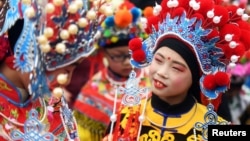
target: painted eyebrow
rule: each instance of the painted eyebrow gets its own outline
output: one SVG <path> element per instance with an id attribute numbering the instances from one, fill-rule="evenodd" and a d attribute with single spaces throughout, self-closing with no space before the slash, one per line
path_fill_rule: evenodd
<path id="1" fill-rule="evenodd" d="M 172 62 L 175 64 L 181 65 L 182 66 L 186 68 L 187 68 L 187 66 L 181 62 L 177 61 L 173 59 L 172 58 Z M 161 53 L 159 52 L 157 53 L 156 54 L 165 59 L 167 58 Z"/>

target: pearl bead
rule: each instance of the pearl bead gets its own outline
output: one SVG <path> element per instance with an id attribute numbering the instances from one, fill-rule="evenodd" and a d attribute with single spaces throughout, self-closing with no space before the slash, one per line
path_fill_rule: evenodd
<path id="1" fill-rule="evenodd" d="M 62 85 L 66 84 L 68 80 L 68 78 L 67 80 L 68 74 L 59 74 L 57 77 L 57 82 Z"/>
<path id="2" fill-rule="evenodd" d="M 96 19 L 96 15 L 95 11 L 91 10 L 87 12 L 87 16 L 86 17 L 91 20 L 92 20 Z"/>
<path id="3" fill-rule="evenodd" d="M 64 4 L 64 0 L 53 0 L 53 4 L 56 6 L 62 6 Z"/>
<path id="4" fill-rule="evenodd" d="M 145 119 L 144 115 L 140 115 L 138 120 L 141 122 L 143 122 Z"/>
<path id="5" fill-rule="evenodd" d="M 239 57 L 240 56 L 232 55 L 230 59 L 232 63 L 233 61 L 234 63 L 238 61 Z"/>
<path id="6" fill-rule="evenodd" d="M 241 16 L 244 12 L 244 9 L 240 8 L 238 8 L 236 12 L 237 14 L 237 15 Z"/>
<path id="7" fill-rule="evenodd" d="M 110 120 L 113 122 L 115 122 L 117 119 L 115 114 L 114 114 L 110 116 Z"/>
<path id="8" fill-rule="evenodd" d="M 248 14 L 243 14 L 242 16 L 242 20 L 245 21 L 247 21 L 249 18 Z"/>
<path id="9" fill-rule="evenodd" d="M 41 51 L 44 53 L 48 53 L 51 49 L 50 45 L 48 44 L 44 44 L 40 46 Z"/>
<path id="10" fill-rule="evenodd" d="M 68 31 L 64 29 L 60 32 L 60 37 L 61 39 L 66 40 L 68 39 L 70 35 Z"/>
<path id="11" fill-rule="evenodd" d="M 77 5 L 78 9 L 81 9 L 83 7 L 83 3 L 82 0 L 75 0 L 75 4 Z"/>
<path id="12" fill-rule="evenodd" d="M 214 17 L 214 12 L 211 10 L 207 12 L 207 17 L 210 18 Z"/>
<path id="13" fill-rule="evenodd" d="M 32 18 L 35 17 L 36 13 L 33 7 L 28 7 L 30 8 L 26 9 L 25 13 L 28 18 Z"/>
<path id="14" fill-rule="evenodd" d="M 106 8 L 106 10 L 104 12 L 105 16 L 112 16 L 113 14 L 113 10 L 110 8 Z"/>
<path id="15" fill-rule="evenodd" d="M 217 16 L 216 15 L 213 19 L 213 22 L 217 24 L 220 22 L 221 17 Z"/>
<path id="16" fill-rule="evenodd" d="M 77 25 L 73 24 L 71 24 L 68 28 L 69 33 L 72 35 L 76 35 L 78 33 L 78 29 Z"/>
<path id="17" fill-rule="evenodd" d="M 31 3 L 31 0 L 22 0 L 22 3 L 28 5 L 32 4 Z"/>
<path id="18" fill-rule="evenodd" d="M 235 41 L 232 41 L 229 43 L 229 47 L 233 49 L 234 48 L 238 45 L 237 44 Z"/>
<path id="19" fill-rule="evenodd" d="M 69 5 L 68 10 L 69 13 L 73 14 L 77 13 L 78 9 L 78 6 L 75 4 L 73 3 Z"/>
<path id="20" fill-rule="evenodd" d="M 229 65 L 227 65 L 231 68 L 233 68 L 237 65 L 234 63 L 229 63 Z"/>
<path id="21" fill-rule="evenodd" d="M 44 34 L 47 38 L 48 38 L 52 37 L 54 33 L 53 29 L 49 27 L 47 27 L 46 29 L 45 27 Z"/>
<path id="22" fill-rule="evenodd" d="M 40 35 L 37 39 L 39 44 L 42 45 L 47 43 L 47 41 L 48 41 L 46 36 L 42 35 Z"/>
<path id="23" fill-rule="evenodd" d="M 61 54 L 62 54 L 66 51 L 66 47 L 65 44 L 61 43 L 58 43 L 56 46 L 56 52 L 57 52 Z"/>
<path id="24" fill-rule="evenodd" d="M 232 34 L 226 34 L 225 39 L 227 42 L 231 41 L 233 36 Z"/>
<path id="25" fill-rule="evenodd" d="M 83 28 L 87 26 L 88 24 L 88 20 L 85 18 L 80 18 L 78 21 L 78 23 L 79 27 Z"/>
<path id="26" fill-rule="evenodd" d="M 45 8 L 46 13 L 50 14 L 54 12 L 55 11 L 55 7 L 52 3 L 48 3 Z"/>
<path id="27" fill-rule="evenodd" d="M 61 98 L 63 94 L 63 92 L 62 88 L 58 87 L 57 87 L 53 89 L 52 95 L 57 98 Z"/>

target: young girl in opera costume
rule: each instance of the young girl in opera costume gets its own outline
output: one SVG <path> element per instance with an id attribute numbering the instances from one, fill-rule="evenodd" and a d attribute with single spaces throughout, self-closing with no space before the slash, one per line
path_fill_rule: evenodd
<path id="1" fill-rule="evenodd" d="M 110 118 L 111 122 L 105 138 L 103 140 L 115 141 L 118 140 L 138 140 L 149 141 L 168 140 L 177 141 L 196 140 L 208 140 L 208 125 L 220 125 L 231 124 L 216 114 L 222 95 L 229 87 L 230 83 L 230 78 L 226 71 L 227 64 L 232 68 L 238 60 L 249 47 L 249 32 L 248 15 L 244 14 L 244 10 L 233 5 L 224 7 L 221 1 L 207 0 L 163 0 L 160 5 L 156 4 L 154 8 L 154 16 L 149 18 L 145 24 L 149 37 L 143 41 L 139 39 L 132 39 L 129 44 L 132 56 L 131 64 L 137 68 L 141 68 L 149 65 L 149 75 L 151 82 L 151 87 L 152 95 L 149 99 L 139 101 L 136 99 L 133 101 L 132 97 L 139 95 L 142 88 L 138 87 L 138 92 L 133 87 L 133 93 L 131 93 L 131 87 L 125 87 L 126 91 L 124 92 L 126 97 L 130 96 L 129 101 L 123 101 L 120 111 L 113 114 Z"/>
<path id="2" fill-rule="evenodd" d="M 88 3 L 81 0 L 54 0 L 42 1 L 32 0 L 28 1 L 20 0 L 1 1 L 1 25 L 0 32 L 1 36 L 0 51 L 1 62 L 0 69 L 0 81 L 1 85 L 0 94 L 0 141 L 21 140 L 51 140 L 59 141 L 79 140 L 76 122 L 65 100 L 63 87 L 69 83 L 73 71 L 76 65 L 96 49 L 91 45 L 99 38 L 97 28 L 104 15 L 99 10 L 101 6 L 105 6 L 105 2 L 96 3 L 91 7 L 87 7 Z"/>

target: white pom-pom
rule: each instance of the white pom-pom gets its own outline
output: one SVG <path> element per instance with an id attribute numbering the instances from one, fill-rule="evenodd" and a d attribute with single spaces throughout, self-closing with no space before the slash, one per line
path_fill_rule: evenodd
<path id="1" fill-rule="evenodd" d="M 48 53 L 51 49 L 50 45 L 48 44 L 42 44 L 44 45 L 40 45 L 40 48 L 43 53 Z"/>
<path id="2" fill-rule="evenodd" d="M 233 35 L 231 34 L 226 34 L 225 36 L 225 40 L 228 42 L 230 42 L 232 39 Z"/>
<path id="3" fill-rule="evenodd" d="M 83 28 L 87 26 L 88 24 L 88 20 L 85 18 L 81 18 L 79 19 L 77 25 L 78 23 L 79 27 Z"/>
<path id="4" fill-rule="evenodd" d="M 59 74 L 57 77 L 57 82 L 62 85 L 66 84 L 68 80 L 68 74 Z"/>
<path id="5" fill-rule="evenodd" d="M 68 12 L 72 14 L 73 14 L 77 13 L 78 9 L 78 7 L 75 3 L 71 3 L 68 8 Z"/>
<path id="6" fill-rule="evenodd" d="M 86 17 L 91 20 L 92 20 L 96 19 L 97 15 L 96 15 L 95 11 L 91 10 L 87 12 L 87 16 Z"/>
<path id="7" fill-rule="evenodd" d="M 73 24 L 71 24 L 68 28 L 69 33 L 72 35 L 76 35 L 78 33 L 78 29 L 77 25 Z"/>
<path id="8" fill-rule="evenodd" d="M 240 8 L 238 8 L 236 12 L 238 14 L 236 15 L 242 16 L 240 15 L 244 14 L 244 9 Z"/>
<path id="9" fill-rule="evenodd" d="M 118 119 L 117 118 L 115 114 L 113 114 L 110 116 L 110 120 L 113 122 L 114 122 Z"/>
<path id="10" fill-rule="evenodd" d="M 61 98 L 63 94 L 63 89 L 59 87 L 57 87 L 53 89 L 52 95 L 57 98 Z"/>
<path id="11" fill-rule="evenodd" d="M 232 41 L 229 43 L 229 47 L 233 49 L 234 48 L 238 45 L 237 44 L 235 41 Z"/>
<path id="12" fill-rule="evenodd" d="M 230 59 L 232 63 L 233 62 L 234 63 L 238 61 L 239 57 L 240 56 L 232 55 Z"/>
<path id="13" fill-rule="evenodd" d="M 56 46 L 55 51 L 56 49 L 56 52 L 61 54 L 65 53 L 66 49 L 66 47 L 64 43 L 58 43 Z"/>
<path id="14" fill-rule="evenodd" d="M 209 18 L 213 18 L 214 16 L 214 12 L 215 11 L 211 10 L 207 12 L 207 17 Z"/>
<path id="15" fill-rule="evenodd" d="M 37 39 L 39 44 L 42 45 L 47 43 L 48 41 L 46 36 L 44 35 L 40 35 Z"/>
<path id="16" fill-rule="evenodd" d="M 52 3 L 48 3 L 48 5 L 47 3 L 45 9 L 46 13 L 50 14 L 54 12 L 55 11 L 55 7 Z"/>
<path id="17" fill-rule="evenodd" d="M 48 38 L 52 37 L 54 33 L 53 29 L 49 27 L 46 27 L 44 30 L 44 36 L 46 36 Z"/>
<path id="18" fill-rule="evenodd" d="M 220 21 L 221 17 L 222 16 L 216 16 L 213 18 L 213 22 L 216 24 L 220 23 L 221 19 Z"/>
<path id="19" fill-rule="evenodd" d="M 143 122 L 145 120 L 145 116 L 144 115 L 140 115 L 138 120 L 141 122 Z"/>
<path id="20" fill-rule="evenodd" d="M 67 40 L 68 39 L 70 35 L 68 31 L 69 30 L 62 29 L 64 30 L 61 30 L 60 34 L 60 38 L 64 40 Z"/>
<path id="21" fill-rule="evenodd" d="M 249 15 L 247 14 L 243 14 L 241 18 L 242 18 L 243 21 L 247 21 L 249 19 Z"/>
<path id="22" fill-rule="evenodd" d="M 64 0 L 53 0 L 53 4 L 56 6 L 62 6 L 64 4 Z"/>
<path id="23" fill-rule="evenodd" d="M 30 7 L 26 9 L 25 13 L 28 18 L 32 18 L 35 17 L 36 13 L 33 7 Z"/>

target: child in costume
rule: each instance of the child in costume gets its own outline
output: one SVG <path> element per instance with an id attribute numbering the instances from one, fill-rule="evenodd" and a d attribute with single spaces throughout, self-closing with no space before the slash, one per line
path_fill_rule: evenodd
<path id="1" fill-rule="evenodd" d="M 106 61 L 105 66 L 96 73 L 82 88 L 75 102 L 74 107 L 75 110 L 74 113 L 78 123 L 78 127 L 80 135 L 80 139 L 86 141 L 99 141 L 102 139 L 107 127 L 110 120 L 109 118 L 112 114 L 113 108 L 114 103 L 118 105 L 121 103 L 121 96 L 120 94 L 116 100 L 115 97 L 115 88 L 121 86 L 125 86 L 125 82 L 129 77 L 130 73 L 133 69 L 130 63 L 130 57 L 128 45 L 129 40 L 135 37 L 145 38 L 146 34 L 144 33 L 140 24 L 140 19 L 142 16 L 142 11 L 131 3 L 127 1 L 117 7 L 113 7 L 115 11 L 114 15 L 107 17 L 101 27 L 102 35 L 98 42 L 99 49 L 97 54 L 101 54 Z M 149 86 L 149 82 L 146 76 L 147 72 L 142 69 L 134 69 L 135 74 L 140 86 Z M 101 63 L 103 58 L 100 58 L 99 63 Z"/>
<path id="2" fill-rule="evenodd" d="M 99 38 L 97 28 L 104 15 L 99 11 L 101 6 L 105 6 L 105 2 L 88 7 L 88 2 L 81 0 L 50 0 L 46 1 L 34 0 L 27 1 L 13 0 L 1 1 L 1 24 L 0 28 L 1 42 L 0 51 L 1 55 L 0 74 L 1 87 L 0 92 L 0 141 L 35 140 L 66 141 L 79 140 L 76 122 L 71 109 L 69 109 L 63 95 L 64 91 L 63 87 L 69 83 L 73 71 L 76 65 L 95 50 L 93 43 Z"/>
<path id="3" fill-rule="evenodd" d="M 222 95 L 229 87 L 230 83 L 230 78 L 226 71 L 227 65 L 233 67 L 240 57 L 244 54 L 245 50 L 249 49 L 249 44 L 245 37 L 241 32 L 249 33 L 248 15 L 244 14 L 244 10 L 235 6 L 223 7 L 219 1 L 209 0 L 163 0 L 160 5 L 158 3 L 154 8 L 154 16 L 149 18 L 145 23 L 146 30 L 150 37 L 142 41 L 133 38 L 129 43 L 132 56 L 131 64 L 137 68 L 142 68 L 149 65 L 149 75 L 151 82 L 151 87 L 152 95 L 149 99 L 145 99 L 138 102 L 138 100 L 123 101 L 120 111 L 115 112 L 110 118 L 111 122 L 104 141 L 129 140 L 141 140 L 145 141 L 164 140 L 182 141 L 191 140 L 207 140 L 208 125 L 231 124 L 216 114 Z M 124 88 L 124 97 L 132 96 L 135 97 L 139 95 L 142 88 L 138 87 L 137 89 L 129 86 Z"/>

